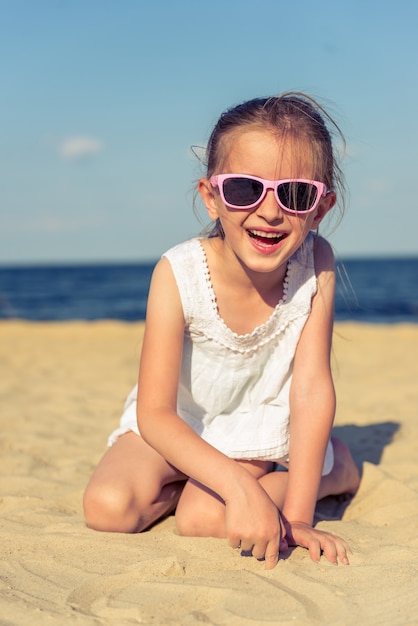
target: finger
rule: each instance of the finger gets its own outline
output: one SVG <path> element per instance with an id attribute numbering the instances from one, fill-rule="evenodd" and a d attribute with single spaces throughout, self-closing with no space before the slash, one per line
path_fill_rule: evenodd
<path id="1" fill-rule="evenodd" d="M 311 539 L 309 542 L 308 548 L 311 559 L 315 562 L 319 562 L 320 561 L 321 551 L 321 547 L 320 542 L 316 539 Z"/>
<path id="2" fill-rule="evenodd" d="M 286 532 L 286 528 L 282 518 L 280 516 L 280 537 L 279 552 L 286 552 L 289 548 L 288 539 L 287 541 Z"/>
<path id="3" fill-rule="evenodd" d="M 279 553 L 286 552 L 289 548 L 289 547 L 288 543 L 285 537 L 283 537 L 280 542 L 279 551 Z"/>
<path id="4" fill-rule="evenodd" d="M 265 558 L 265 569 L 268 570 L 275 568 L 278 562 L 278 553 L 266 553 Z"/>
<path id="5" fill-rule="evenodd" d="M 338 564 L 337 553 L 337 548 L 334 542 L 330 541 L 327 541 L 327 542 L 323 544 L 323 553 L 327 560 L 336 565 Z"/>
<path id="6" fill-rule="evenodd" d="M 277 565 L 279 556 L 279 545 L 278 541 L 273 541 L 268 543 L 266 548 L 264 557 L 265 559 L 265 569 L 268 570 L 273 569 Z"/>
<path id="7" fill-rule="evenodd" d="M 265 555 L 267 547 L 267 546 L 264 542 L 264 544 L 260 543 L 253 546 L 252 551 L 252 556 L 258 560 L 265 560 Z"/>
<path id="8" fill-rule="evenodd" d="M 279 515 L 280 529 L 281 537 L 284 538 L 286 537 L 286 533 L 287 533 L 286 527 L 282 517 L 280 516 Z"/>
<path id="9" fill-rule="evenodd" d="M 242 540 L 241 543 L 240 547 L 242 556 L 249 556 L 253 555 L 253 547 L 254 545 L 252 541 L 248 541 Z"/>
<path id="10" fill-rule="evenodd" d="M 237 549 L 240 548 L 241 544 L 241 541 L 239 537 L 231 535 L 229 538 L 229 544 L 233 549 Z"/>
<path id="11" fill-rule="evenodd" d="M 338 555 L 339 561 L 341 564 L 346 565 L 350 565 L 350 562 L 346 552 L 343 553 Z"/>
<path id="12" fill-rule="evenodd" d="M 350 565 L 348 555 L 349 550 L 347 545 L 343 541 L 341 544 L 337 544 L 337 554 L 338 560 L 341 564 L 346 565 Z"/>
<path id="13" fill-rule="evenodd" d="M 349 561 L 347 556 L 348 548 L 347 544 L 343 540 L 336 536 L 332 535 L 326 538 L 326 542 L 324 542 L 323 546 L 323 550 L 324 554 L 329 561 L 335 564 L 341 563 L 342 564 L 348 565 Z"/>

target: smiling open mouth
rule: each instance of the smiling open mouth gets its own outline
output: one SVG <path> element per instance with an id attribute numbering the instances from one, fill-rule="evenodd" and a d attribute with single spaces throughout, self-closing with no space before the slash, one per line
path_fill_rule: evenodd
<path id="1" fill-rule="evenodd" d="M 253 230 L 248 230 L 247 232 L 251 238 L 256 240 L 260 243 L 264 245 L 276 245 L 287 236 L 284 234 L 267 233 L 263 231 Z"/>

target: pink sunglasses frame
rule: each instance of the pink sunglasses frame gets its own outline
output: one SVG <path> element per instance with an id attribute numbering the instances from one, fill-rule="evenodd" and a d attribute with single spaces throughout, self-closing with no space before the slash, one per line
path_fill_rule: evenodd
<path id="1" fill-rule="evenodd" d="M 210 177 L 209 181 L 213 187 L 218 187 L 222 200 L 227 207 L 238 210 L 249 210 L 260 204 L 265 197 L 269 189 L 273 189 L 276 200 L 281 208 L 285 211 L 292 214 L 307 214 L 313 212 L 317 207 L 322 197 L 324 197 L 332 191 L 326 187 L 324 183 L 314 180 L 297 178 L 287 179 L 271 180 L 260 178 L 255 176 L 238 174 L 218 174 Z M 282 204 L 278 195 L 278 186 L 283 183 L 291 183 L 294 182 L 307 183 L 315 186 L 318 192 L 314 205 L 309 209 L 300 211 L 291 209 Z M 235 205 L 227 202 L 224 195 L 223 186 L 224 181 L 232 178 L 239 178 L 253 180 L 262 183 L 263 189 L 261 196 L 254 203 L 247 205 Z"/>

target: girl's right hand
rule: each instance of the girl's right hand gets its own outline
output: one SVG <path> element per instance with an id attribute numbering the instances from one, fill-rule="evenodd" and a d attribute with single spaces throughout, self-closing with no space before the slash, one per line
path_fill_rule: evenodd
<path id="1" fill-rule="evenodd" d="M 226 532 L 228 541 L 233 548 L 240 548 L 242 553 L 249 554 L 260 560 L 265 560 L 265 569 L 273 569 L 278 561 L 280 550 L 285 551 L 287 547 L 285 527 L 278 510 L 276 506 L 255 479 L 251 489 L 239 489 L 225 502 L 226 508 Z"/>

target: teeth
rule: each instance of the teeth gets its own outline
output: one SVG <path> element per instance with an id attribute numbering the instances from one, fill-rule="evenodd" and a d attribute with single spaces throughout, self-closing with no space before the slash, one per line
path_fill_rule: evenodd
<path id="1" fill-rule="evenodd" d="M 284 236 L 279 233 L 266 232 L 257 230 L 249 230 L 250 234 L 254 236 L 257 236 L 265 238 L 277 239 L 283 237 L 281 236 Z"/>

